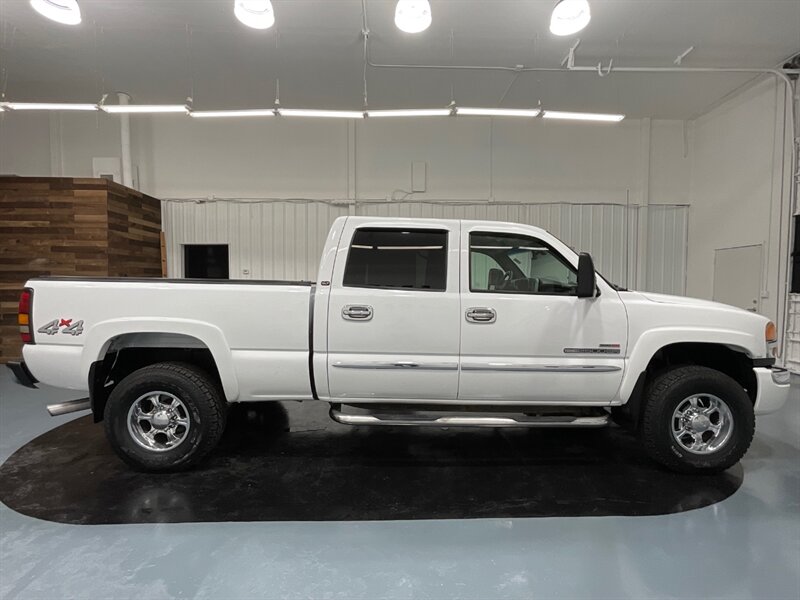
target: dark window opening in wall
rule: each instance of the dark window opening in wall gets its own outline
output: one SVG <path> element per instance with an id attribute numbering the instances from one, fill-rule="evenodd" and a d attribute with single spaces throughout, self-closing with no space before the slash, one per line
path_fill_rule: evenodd
<path id="1" fill-rule="evenodd" d="M 184 246 L 184 278 L 229 279 L 229 249 L 227 244 L 193 244 Z"/>
<path id="2" fill-rule="evenodd" d="M 793 251 L 791 257 L 792 265 L 791 288 L 791 293 L 800 293 L 800 215 L 794 217 L 794 240 Z"/>

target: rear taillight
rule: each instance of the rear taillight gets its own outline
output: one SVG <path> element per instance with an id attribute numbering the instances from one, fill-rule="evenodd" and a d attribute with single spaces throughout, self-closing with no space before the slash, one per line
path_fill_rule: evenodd
<path id="1" fill-rule="evenodd" d="M 33 290 L 29 288 L 24 288 L 19 301 L 18 320 L 20 335 L 23 343 L 34 343 L 32 331 L 32 318 L 31 314 L 32 304 Z"/>

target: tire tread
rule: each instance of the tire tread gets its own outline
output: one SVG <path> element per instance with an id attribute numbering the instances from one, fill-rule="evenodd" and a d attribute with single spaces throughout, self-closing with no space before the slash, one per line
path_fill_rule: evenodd
<path id="1" fill-rule="evenodd" d="M 739 439 L 740 451 L 733 455 L 731 460 L 717 466 L 691 465 L 674 454 L 669 447 L 659 443 L 659 430 L 664 427 L 664 422 L 659 417 L 657 406 L 666 401 L 670 391 L 685 381 L 699 377 L 724 378 L 737 385 L 735 381 L 719 371 L 704 366 L 690 365 L 672 368 L 653 379 L 646 389 L 646 399 L 641 418 L 640 434 L 642 443 L 647 454 L 655 461 L 673 470 L 686 473 L 707 472 L 718 472 L 728 468 L 737 462 L 748 450 L 754 435 L 754 427 L 744 428 L 742 423 L 735 423 L 735 435 L 740 435 L 743 429 L 746 437 Z"/>

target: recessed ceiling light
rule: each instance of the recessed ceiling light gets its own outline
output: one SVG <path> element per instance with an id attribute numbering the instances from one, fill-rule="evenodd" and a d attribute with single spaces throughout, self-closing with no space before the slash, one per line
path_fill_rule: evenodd
<path id="1" fill-rule="evenodd" d="M 438 116 L 451 116 L 451 109 L 444 109 L 429 109 L 387 110 L 367 111 L 367 117 L 415 117 Z"/>
<path id="2" fill-rule="evenodd" d="M 430 26 L 432 21 L 431 8 L 428 0 L 399 0 L 396 6 L 395 15 L 395 24 L 401 30 L 408 33 L 418 33 L 424 31 Z"/>
<path id="3" fill-rule="evenodd" d="M 593 121 L 616 122 L 622 121 L 626 115 L 618 114 L 590 113 L 574 112 L 552 111 L 546 110 L 543 114 L 543 118 L 548 119 L 555 119 L 578 120 Z"/>
<path id="4" fill-rule="evenodd" d="M 81 12 L 77 0 L 30 0 L 30 4 L 34 10 L 47 18 L 60 23 L 70 25 L 76 25 L 81 23 Z"/>
<path id="5" fill-rule="evenodd" d="M 591 19 L 591 12 L 588 0 L 559 0 L 552 12 L 550 24 L 550 30 L 554 35 L 565 36 L 574 34 L 585 28 L 589 23 Z"/>
<path id="6" fill-rule="evenodd" d="M 478 116 L 498 116 L 521 117 L 535 117 L 539 115 L 540 111 L 539 109 L 515 109 L 493 108 L 466 108 L 458 107 L 456 110 L 457 115 Z"/>
<path id="7" fill-rule="evenodd" d="M 245 25 L 252 28 L 261 30 L 268 29 L 274 25 L 275 19 L 273 8 L 270 0 L 234 0 L 234 13 L 237 19 Z"/>

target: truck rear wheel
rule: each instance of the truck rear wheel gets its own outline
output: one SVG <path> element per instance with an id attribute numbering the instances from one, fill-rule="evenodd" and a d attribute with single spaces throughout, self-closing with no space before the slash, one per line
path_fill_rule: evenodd
<path id="1" fill-rule="evenodd" d="M 224 401 L 217 387 L 202 370 L 187 364 L 164 362 L 141 368 L 124 378 L 112 391 L 105 408 L 104 419 L 106 435 L 115 452 L 127 463 L 138 470 L 154 472 L 183 470 L 195 465 L 217 445 L 224 429 L 226 413 Z"/>
<path id="2" fill-rule="evenodd" d="M 754 435 L 755 421 L 753 406 L 744 389 L 733 379 L 721 372 L 701 366 L 686 366 L 673 369 L 657 377 L 648 388 L 642 418 L 640 433 L 643 445 L 650 457 L 672 470 L 690 473 L 713 473 L 722 471 L 736 464 L 748 449 Z"/>

